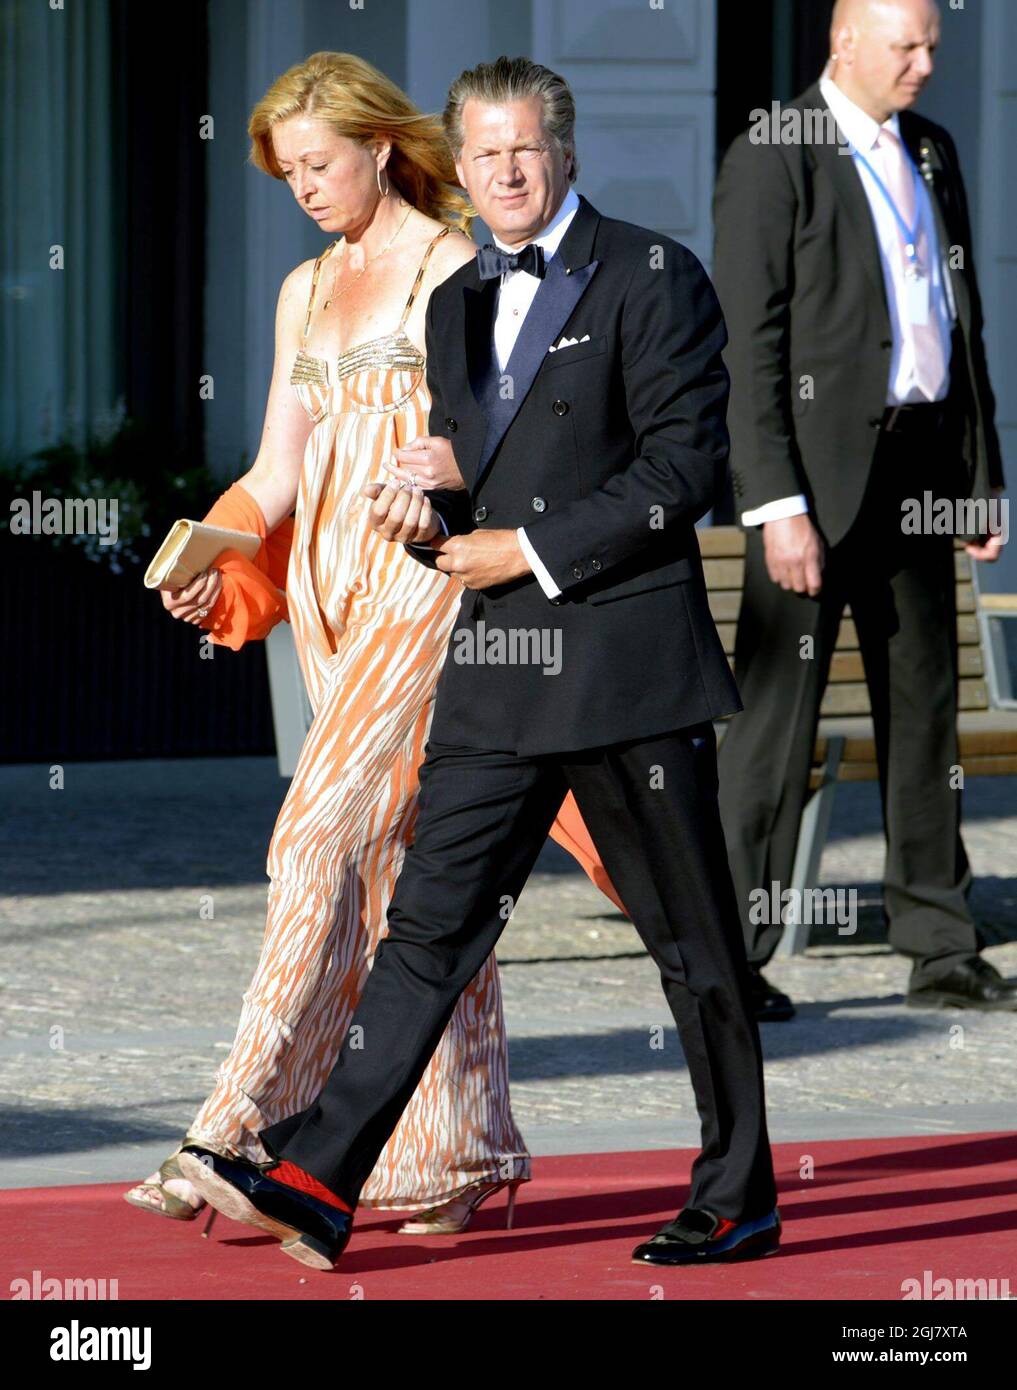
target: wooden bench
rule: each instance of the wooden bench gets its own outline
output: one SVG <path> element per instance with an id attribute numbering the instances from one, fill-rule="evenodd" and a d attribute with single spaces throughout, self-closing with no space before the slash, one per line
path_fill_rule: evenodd
<path id="1" fill-rule="evenodd" d="M 958 619 L 960 760 L 965 776 L 1017 774 L 1017 703 L 1008 665 L 1002 622 L 1007 617 L 1017 617 L 1017 595 L 980 595 L 976 567 L 958 541 L 955 553 Z M 811 795 L 803 813 L 792 879 L 792 904 L 802 902 L 802 892 L 816 884 L 838 782 L 878 780 L 873 726 L 857 633 L 848 608 L 842 620 L 821 709 L 810 779 Z M 735 526 L 720 526 L 698 530 L 711 609 L 732 666 L 744 571 L 745 534 Z M 801 954 L 808 943 L 809 925 L 791 920 L 782 938 L 781 955 Z"/>
<path id="2" fill-rule="evenodd" d="M 1004 617 L 1017 617 L 1017 595 L 979 595 L 975 567 L 959 543 L 956 554 L 960 675 L 959 755 L 966 775 L 1017 775 L 1017 699 L 1011 683 L 1002 628 Z M 873 728 L 857 635 L 848 610 L 842 622 L 821 711 L 810 781 L 812 794 L 803 813 L 791 887 L 798 890 L 791 901 L 801 903 L 803 890 L 816 884 L 838 781 L 877 781 Z M 268 636 L 266 647 L 280 775 L 291 778 L 312 716 L 288 623 L 279 623 Z M 745 535 L 738 527 L 724 526 L 698 530 L 711 609 L 731 664 L 744 572 Z M 792 921 L 782 937 L 781 954 L 801 954 L 808 943 L 808 925 Z"/>

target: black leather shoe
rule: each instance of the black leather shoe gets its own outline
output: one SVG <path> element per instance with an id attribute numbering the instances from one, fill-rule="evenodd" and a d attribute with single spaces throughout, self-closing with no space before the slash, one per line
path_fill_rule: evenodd
<path id="1" fill-rule="evenodd" d="M 332 1269 L 349 1240 L 353 1223 L 353 1215 L 274 1180 L 270 1172 L 277 1164 L 257 1165 L 241 1158 L 225 1158 L 199 1146 L 186 1146 L 179 1152 L 180 1169 L 209 1205 L 233 1219 L 260 1227 L 281 1239 L 283 1252 L 315 1269 Z"/>
<path id="2" fill-rule="evenodd" d="M 723 1220 L 706 1210 L 686 1208 L 647 1242 L 636 1247 L 632 1255 L 632 1262 L 660 1265 L 690 1265 L 713 1262 L 731 1262 L 762 1257 L 778 1249 L 781 1231 L 779 1211 L 775 1208 L 764 1217 L 739 1223 Z"/>
<path id="3" fill-rule="evenodd" d="M 789 996 L 778 990 L 767 981 L 759 969 L 749 966 L 749 973 L 752 1001 L 757 1022 L 780 1021 L 787 1021 L 795 1016 L 795 1008 Z"/>
<path id="4" fill-rule="evenodd" d="M 1017 984 L 1006 981 L 995 968 L 981 957 L 976 955 L 954 967 L 951 971 L 923 986 L 909 990 L 905 1000 L 908 1006 L 919 1008 L 934 1008 L 955 1007 L 990 1011 L 1017 1010 Z"/>

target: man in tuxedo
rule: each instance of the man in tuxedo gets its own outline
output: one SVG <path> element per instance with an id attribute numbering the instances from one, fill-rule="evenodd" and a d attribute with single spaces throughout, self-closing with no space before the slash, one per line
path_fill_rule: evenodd
<path id="1" fill-rule="evenodd" d="M 789 885 L 822 698 L 842 614 L 849 603 L 862 651 L 874 725 L 887 843 L 884 900 L 891 944 L 913 962 L 907 1003 L 923 1007 L 1015 1008 L 1017 994 L 982 957 L 966 898 L 971 876 L 960 835 L 960 795 L 951 776 L 958 759 L 956 625 L 952 535 L 907 534 L 904 518 L 911 499 L 988 499 L 1002 491 L 1003 477 L 987 368 L 967 206 L 955 146 L 945 130 L 909 110 L 931 74 L 940 21 L 933 0 L 840 0 L 833 15 L 831 60 L 822 79 L 791 105 L 805 138 L 790 144 L 758 127 L 737 139 L 724 159 L 715 194 L 715 279 L 730 333 L 732 477 L 748 548 L 734 670 L 747 711 L 727 729 L 720 754 L 721 808 L 760 1018 L 790 1018 L 794 1007 L 760 973 L 779 943 L 782 923 L 753 921 L 753 890 Z M 976 560 L 996 560 L 1001 538 L 959 528 Z"/>
<path id="2" fill-rule="evenodd" d="M 189 1171 L 204 1196 L 243 1218 L 289 1228 L 286 1253 L 328 1268 L 345 1243 L 358 1195 L 439 1041 L 460 994 L 494 948 L 570 786 L 607 869 L 656 965 L 684 1048 L 703 1132 L 686 1207 L 632 1255 L 639 1263 L 683 1265 L 764 1255 L 779 1244 L 780 1222 L 766 1123 L 760 1045 L 718 810 L 713 719 L 737 712 L 740 701 L 710 614 L 694 524 L 711 506 L 716 471 L 727 455 L 725 327 L 711 284 L 695 256 L 670 238 L 602 215 L 575 191 L 574 103 L 565 80 L 527 59 L 499 59 L 459 77 L 444 116 L 461 180 L 496 240 L 432 292 L 426 326 L 430 434 L 417 452 L 454 461 L 466 487 L 430 493 L 372 484 L 372 523 L 383 536 L 462 581 L 464 595 L 439 684 L 421 781 L 415 834 L 388 912 L 388 927 L 334 1069 L 314 1105 L 259 1135 L 280 1165 L 266 1172 L 203 1152 Z"/>

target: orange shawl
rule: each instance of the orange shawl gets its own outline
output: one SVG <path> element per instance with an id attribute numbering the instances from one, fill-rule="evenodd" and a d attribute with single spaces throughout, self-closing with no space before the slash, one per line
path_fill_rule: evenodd
<path id="1" fill-rule="evenodd" d="M 294 523 L 291 517 L 285 518 L 268 536 L 264 514 L 254 497 L 238 481 L 221 495 L 203 520 L 210 524 L 258 534 L 263 543 L 252 561 L 230 548 L 222 552 L 213 566 L 222 572 L 222 591 L 201 625 L 209 631 L 214 643 L 238 650 L 248 641 L 263 639 L 277 622 L 289 619 L 284 589 Z"/>

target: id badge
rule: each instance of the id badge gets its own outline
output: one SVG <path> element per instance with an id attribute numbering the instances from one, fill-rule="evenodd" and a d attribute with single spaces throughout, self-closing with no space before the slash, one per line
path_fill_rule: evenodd
<path id="1" fill-rule="evenodd" d="M 928 323 L 930 307 L 930 281 L 927 275 L 905 276 L 905 309 L 907 321 L 916 326 L 923 326 Z"/>

